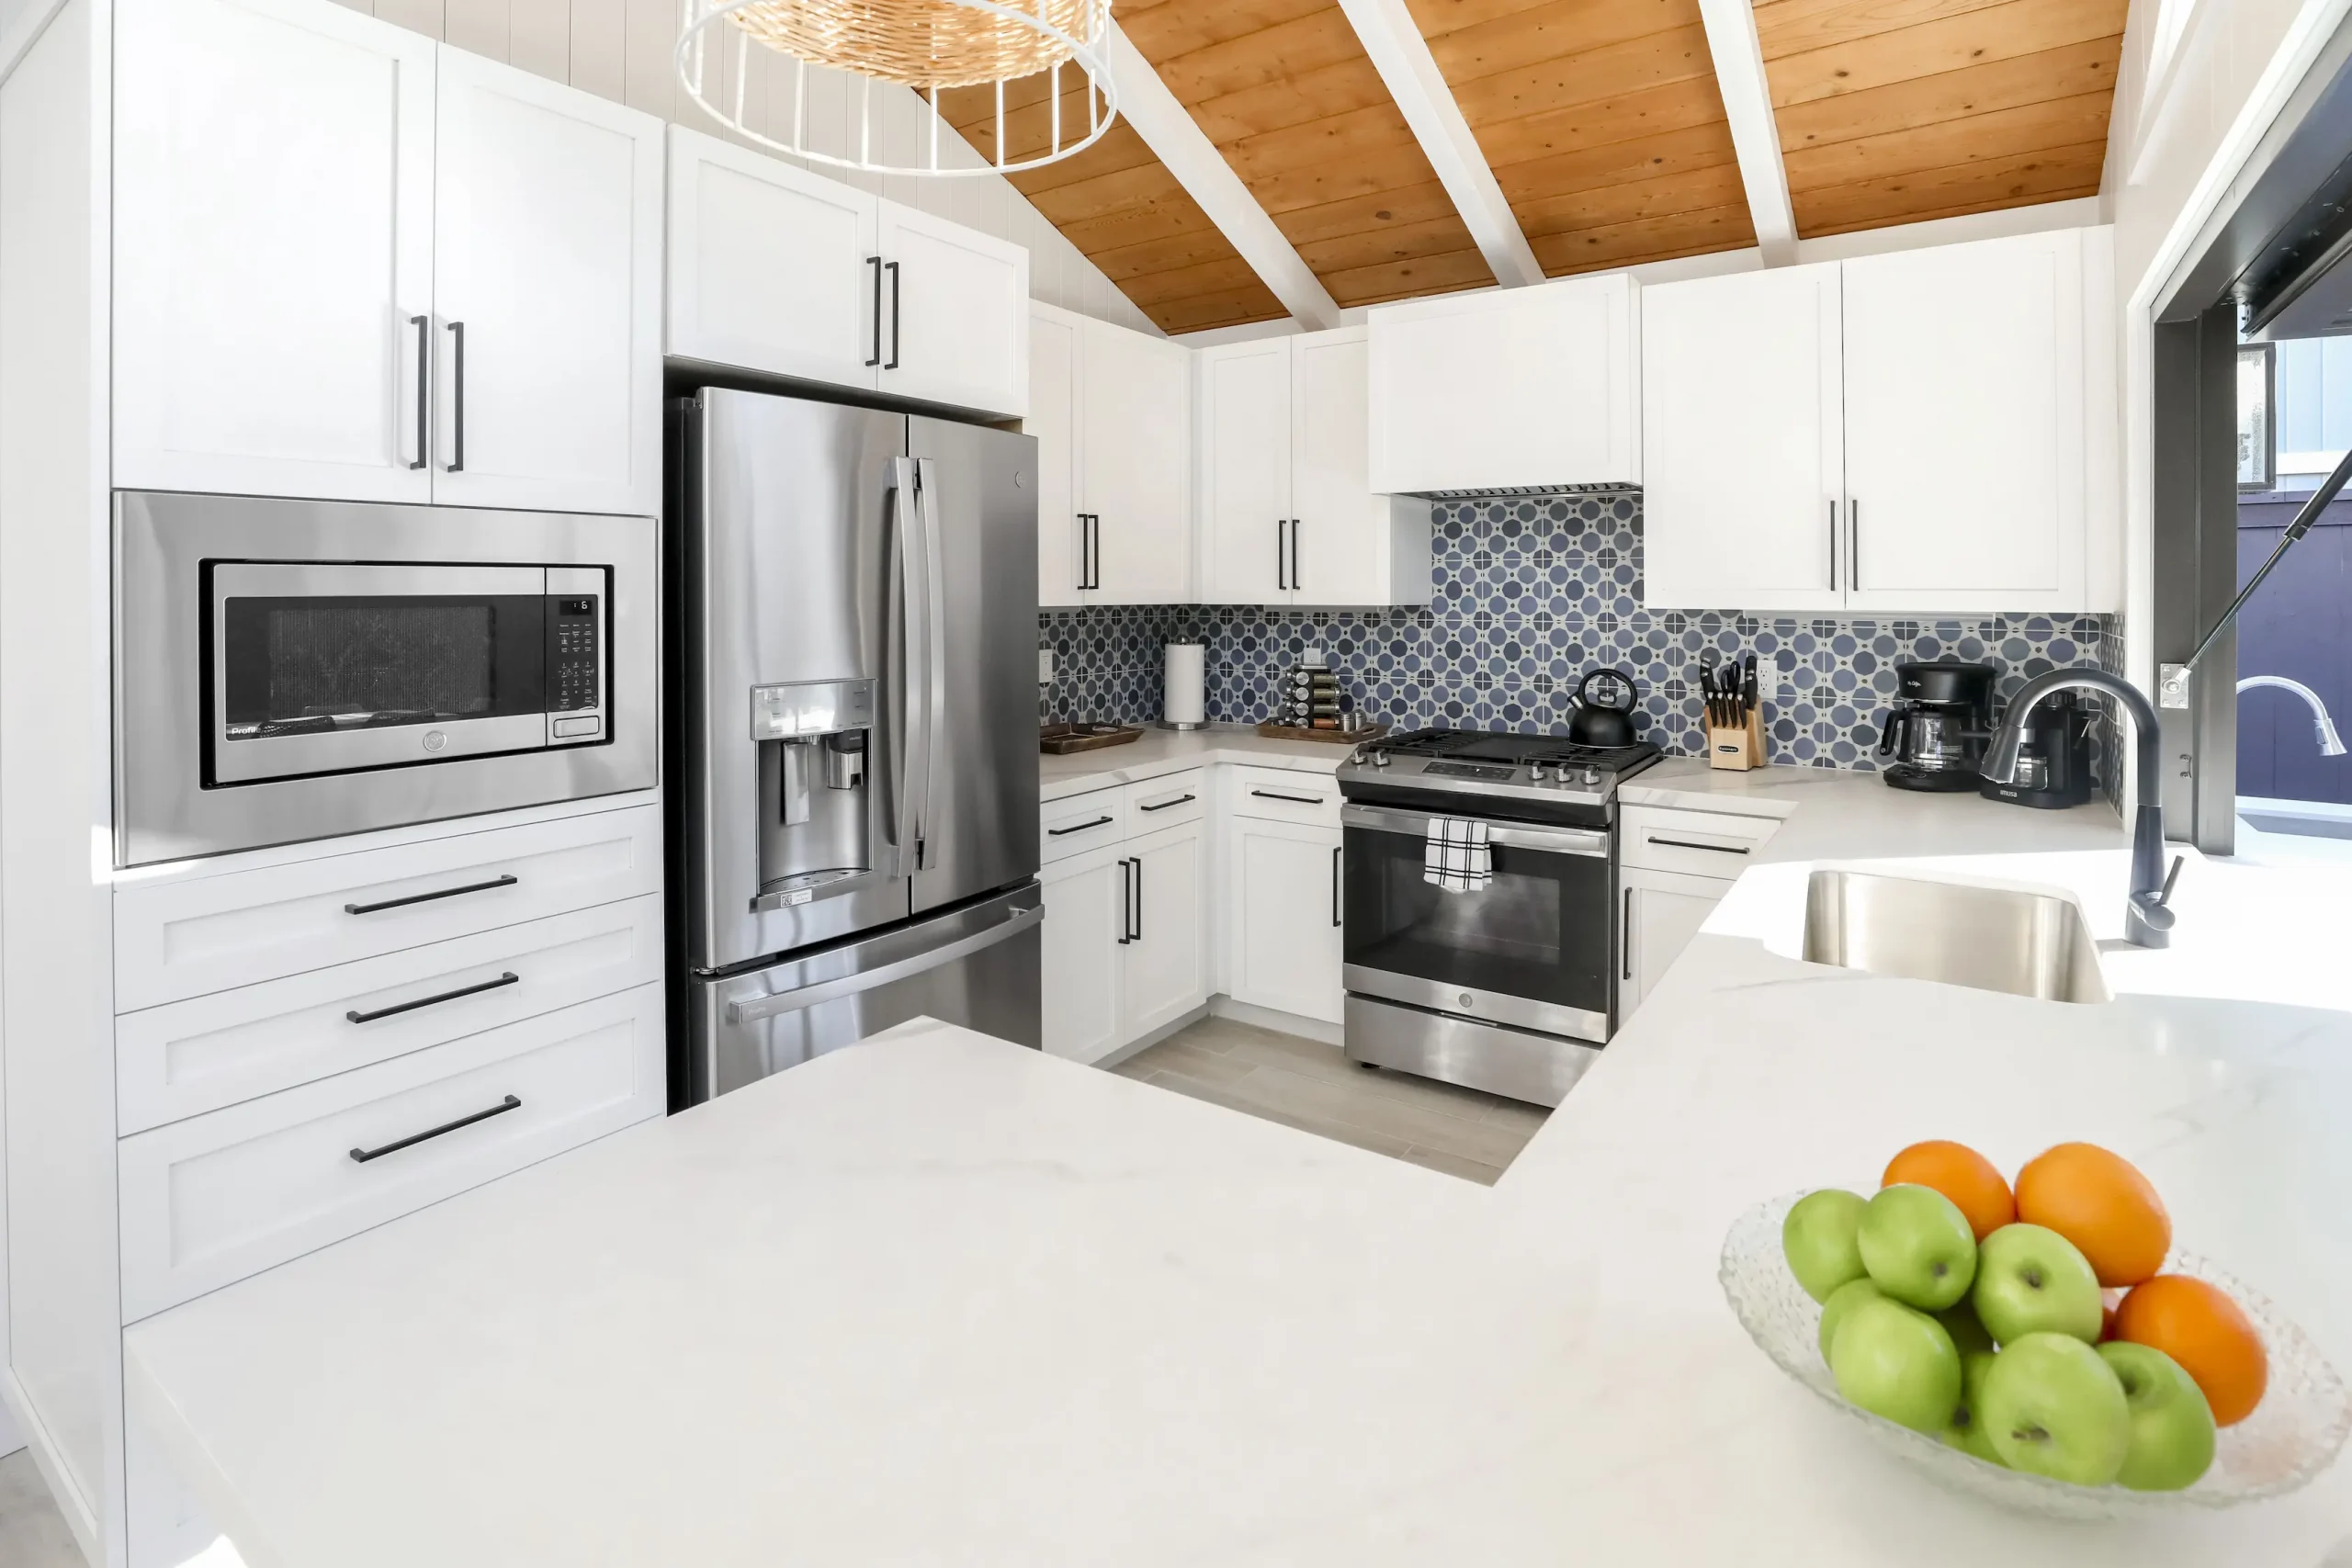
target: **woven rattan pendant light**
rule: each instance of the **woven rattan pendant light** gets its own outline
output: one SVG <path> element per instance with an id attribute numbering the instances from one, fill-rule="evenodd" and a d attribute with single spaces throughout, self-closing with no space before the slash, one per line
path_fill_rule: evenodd
<path id="1" fill-rule="evenodd" d="M 1037 167 L 1080 152 L 1108 131 L 1117 107 L 1105 50 L 1110 29 L 1110 0 L 682 0 L 684 12 L 676 57 L 681 85 L 700 107 L 748 140 L 796 157 L 870 173 L 947 176 L 1001 173 Z M 942 156 L 943 136 L 952 147 L 959 133 L 940 118 L 941 93 L 977 88 L 993 90 L 992 135 L 974 135 L 984 163 L 949 162 Z M 854 118 L 845 152 L 825 146 L 811 134 L 808 111 L 811 81 L 830 71 L 849 79 L 848 110 Z M 788 112 L 768 111 L 763 124 L 746 120 L 749 51 L 756 45 L 790 60 Z M 922 123 L 909 146 L 905 131 L 885 132 L 890 96 L 873 92 L 876 82 L 911 88 L 922 102 Z M 715 51 L 733 51 L 732 102 L 717 83 Z M 1006 87 L 1023 82 L 1019 101 L 1008 109 Z"/>

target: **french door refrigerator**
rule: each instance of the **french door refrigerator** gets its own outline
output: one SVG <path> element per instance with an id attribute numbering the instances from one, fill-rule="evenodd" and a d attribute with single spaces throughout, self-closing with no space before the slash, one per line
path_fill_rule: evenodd
<path id="1" fill-rule="evenodd" d="M 1041 1042 L 1035 675 L 1037 446 L 1035 438 L 949 421 L 749 391 L 707 389 L 673 403 L 668 422 L 673 657 L 684 688 L 671 717 L 672 1106 L 693 1104 L 923 1014 L 1036 1047 Z"/>

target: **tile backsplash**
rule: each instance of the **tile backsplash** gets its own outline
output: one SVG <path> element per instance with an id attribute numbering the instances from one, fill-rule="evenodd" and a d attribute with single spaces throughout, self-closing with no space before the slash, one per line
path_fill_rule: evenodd
<path id="1" fill-rule="evenodd" d="M 1641 496 L 1629 492 L 1544 498 L 1485 498 L 1433 504 L 1433 601 L 1426 606 L 1348 612 L 1224 606 L 1142 606 L 1042 612 L 1039 640 L 1055 650 L 1057 680 L 1040 689 L 1040 720 L 1154 721 L 1160 716 L 1162 645 L 1182 639 L 1206 643 L 1206 704 L 1211 721 L 1258 722 L 1272 715 L 1278 678 L 1307 648 L 1323 647 L 1357 707 L 1405 728 L 1441 726 L 1566 733 L 1576 683 L 1591 669 L 1615 666 L 1632 672 L 1642 694 L 1642 734 L 1671 752 L 1702 752 L 1702 705 L 1690 681 L 1701 649 L 1758 657 L 1772 761 L 1873 770 L 1878 722 L 1894 692 L 1895 661 L 1951 658 L 2000 666 L 2002 696 L 2050 668 L 2089 661 L 2116 669 L 2120 652 L 2111 616 L 2016 614 L 1951 619 L 1780 615 L 1737 610 L 1651 611 L 1641 606 Z"/>

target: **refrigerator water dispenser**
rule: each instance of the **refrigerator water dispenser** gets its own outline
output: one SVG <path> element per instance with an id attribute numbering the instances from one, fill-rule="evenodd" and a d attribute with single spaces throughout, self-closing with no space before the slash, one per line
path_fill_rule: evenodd
<path id="1" fill-rule="evenodd" d="M 757 746 L 760 865 L 754 911 L 786 908 L 841 890 L 874 871 L 867 759 L 875 716 L 875 681 L 861 679 L 759 686 L 752 690 L 751 734 Z"/>

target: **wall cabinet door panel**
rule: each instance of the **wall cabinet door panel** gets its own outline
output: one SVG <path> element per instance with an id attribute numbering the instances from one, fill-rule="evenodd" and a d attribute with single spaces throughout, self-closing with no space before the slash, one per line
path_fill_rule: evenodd
<path id="1" fill-rule="evenodd" d="M 114 484 L 122 487 L 420 502 L 431 498 L 418 412 L 424 372 L 414 319 L 432 315 L 435 43 L 338 6 L 249 0 L 123 0 L 116 14 L 114 271 Z"/>
<path id="2" fill-rule="evenodd" d="M 436 442 L 434 494 L 440 503 L 654 514 L 661 501 L 662 123 L 652 117 L 446 46 L 441 50 L 435 189 L 435 301 L 443 438 Z"/>
<path id="3" fill-rule="evenodd" d="M 1085 603 L 1087 538 L 1076 499 L 1080 413 L 1078 399 L 1080 324 L 1074 317 L 1035 309 L 1030 317 L 1029 400 L 1022 428 L 1039 441 L 1038 515 L 1039 604 L 1043 607 L 1069 606 Z"/>
<path id="4" fill-rule="evenodd" d="M 886 200 L 879 207 L 876 250 L 884 257 L 883 300 L 885 354 L 875 386 L 884 393 L 1006 417 L 1023 414 L 1028 396 L 1029 254 L 1025 248 Z"/>
<path id="5" fill-rule="evenodd" d="M 1089 320 L 1080 328 L 1080 510 L 1093 516 L 1092 602 L 1112 604 L 1183 603 L 1191 600 L 1193 547 L 1189 483 L 1191 464 L 1191 351 L 1172 342 Z"/>
<path id="6" fill-rule="evenodd" d="M 1289 523 L 1293 513 L 1293 355 L 1291 339 L 1277 338 L 1202 351 L 1198 364 L 1202 392 L 1200 423 L 1203 548 L 1209 577 L 1204 594 L 1216 604 L 1271 604 L 1290 603 Z"/>

